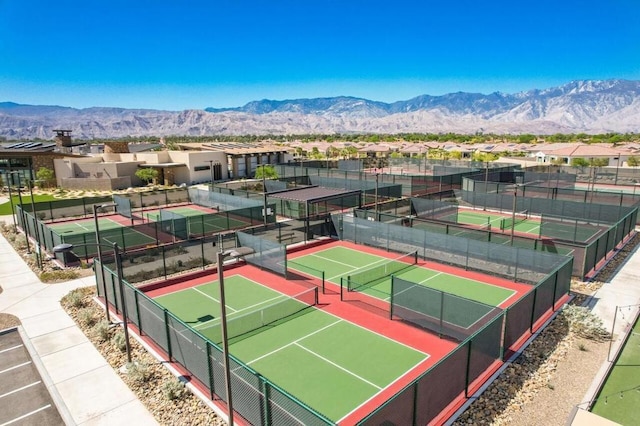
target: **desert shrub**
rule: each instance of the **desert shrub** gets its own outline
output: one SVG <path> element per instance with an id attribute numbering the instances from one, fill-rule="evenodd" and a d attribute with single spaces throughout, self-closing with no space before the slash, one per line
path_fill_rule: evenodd
<path id="1" fill-rule="evenodd" d="M 185 395 L 186 391 L 184 384 L 177 379 L 174 378 L 167 381 L 165 381 L 162 387 L 163 393 L 167 399 L 172 401 L 177 400 L 181 398 Z"/>
<path id="2" fill-rule="evenodd" d="M 598 341 L 606 340 L 610 337 L 610 333 L 604 329 L 602 320 L 585 307 L 572 305 L 568 305 L 563 308 L 562 315 L 568 322 L 570 331 L 583 338 Z"/>
<path id="3" fill-rule="evenodd" d="M 83 308 L 78 311 L 78 321 L 85 326 L 89 327 L 93 326 L 96 322 L 97 320 L 94 314 L 92 309 L 88 308 Z"/>
<path id="4" fill-rule="evenodd" d="M 104 342 L 109 340 L 109 336 L 110 324 L 107 320 L 102 320 L 98 322 L 94 328 L 94 334 L 95 336 L 100 342 Z"/>
<path id="5" fill-rule="evenodd" d="M 72 270 L 59 270 L 55 271 L 46 271 L 41 273 L 39 277 L 41 282 L 50 283 L 48 282 L 66 281 L 77 279 L 79 276 L 79 272 Z"/>
<path id="6" fill-rule="evenodd" d="M 69 293 L 67 297 L 67 301 L 69 305 L 70 306 L 74 308 L 81 308 L 85 306 L 85 303 L 83 295 L 79 292 L 77 291 L 73 291 Z"/>
<path id="7" fill-rule="evenodd" d="M 127 364 L 127 374 L 135 383 L 142 384 L 148 382 L 152 378 L 153 374 L 148 364 L 140 362 L 132 362 Z"/>
<path id="8" fill-rule="evenodd" d="M 124 333 L 125 332 L 120 331 L 113 336 L 111 341 L 116 348 L 122 352 L 126 352 L 126 339 Z"/>

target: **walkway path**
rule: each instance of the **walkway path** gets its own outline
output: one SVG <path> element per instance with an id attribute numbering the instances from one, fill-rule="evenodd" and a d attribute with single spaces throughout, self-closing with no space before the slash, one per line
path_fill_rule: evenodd
<path id="1" fill-rule="evenodd" d="M 94 276 L 57 284 L 43 284 L 14 250 L 7 240 L 0 235 L 0 281 L 3 291 L 0 295 L 0 312 L 13 314 L 21 320 L 24 335 L 28 338 L 34 351 L 34 361 L 44 367 L 41 372 L 65 422 L 71 425 L 106 425 L 121 424 L 154 425 L 158 423 L 75 324 L 60 305 L 60 299 L 75 288 L 95 285 Z M 10 224 L 11 216 L 0 218 Z"/>

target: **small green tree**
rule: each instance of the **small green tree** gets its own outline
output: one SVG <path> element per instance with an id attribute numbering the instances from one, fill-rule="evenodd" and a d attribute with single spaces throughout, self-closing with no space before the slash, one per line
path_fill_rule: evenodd
<path id="1" fill-rule="evenodd" d="M 263 177 L 266 179 L 278 179 L 279 177 L 277 172 L 274 167 L 275 166 L 269 165 L 265 165 L 263 166 L 258 166 L 254 175 L 255 179 L 262 179 Z"/>
<path id="2" fill-rule="evenodd" d="M 627 162 L 628 166 L 633 167 L 635 167 L 640 166 L 640 157 L 636 156 L 630 156 L 629 158 L 628 156 Z"/>
<path id="3" fill-rule="evenodd" d="M 143 181 L 147 184 L 154 181 L 158 178 L 158 172 L 156 169 L 150 168 L 140 168 L 142 169 L 138 169 L 135 173 L 136 174 L 134 175 Z"/>
<path id="4" fill-rule="evenodd" d="M 53 184 L 55 173 L 54 175 L 54 171 L 45 167 L 41 167 L 36 173 L 36 179 L 41 182 L 42 187 L 43 186 L 48 187 Z"/>
<path id="5" fill-rule="evenodd" d="M 317 147 L 313 147 L 312 150 L 311 155 L 310 155 L 312 159 L 320 159 L 324 156 L 319 152 L 319 150 Z"/>
<path id="6" fill-rule="evenodd" d="M 586 167 L 590 165 L 589 161 L 583 158 L 572 158 L 571 161 L 571 165 L 575 167 L 579 167 L 581 168 Z"/>

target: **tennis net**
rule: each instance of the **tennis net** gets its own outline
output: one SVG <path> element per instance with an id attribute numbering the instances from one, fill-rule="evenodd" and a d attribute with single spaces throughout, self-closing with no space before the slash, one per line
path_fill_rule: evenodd
<path id="1" fill-rule="evenodd" d="M 391 275 L 399 272 L 416 264 L 418 259 L 417 250 L 380 264 L 358 272 L 348 276 L 347 281 L 347 287 L 348 291 L 357 291 L 364 287 L 372 285 L 382 279 L 386 279 Z"/>
<path id="2" fill-rule="evenodd" d="M 275 302 L 253 311 L 230 317 L 227 320 L 227 339 L 233 339 L 260 329 L 260 328 L 287 321 L 294 318 L 299 314 L 318 303 L 318 287 L 313 287 L 293 296 L 286 296 Z M 217 344 L 222 343 L 222 335 L 220 325 L 220 321 L 218 320 L 204 328 L 197 328 L 198 331 L 202 333 Z"/>
<path id="3" fill-rule="evenodd" d="M 516 212 L 513 218 L 505 218 L 500 221 L 500 230 L 506 230 L 511 229 L 511 227 L 525 221 L 529 218 L 528 210 L 524 210 L 520 212 Z"/>

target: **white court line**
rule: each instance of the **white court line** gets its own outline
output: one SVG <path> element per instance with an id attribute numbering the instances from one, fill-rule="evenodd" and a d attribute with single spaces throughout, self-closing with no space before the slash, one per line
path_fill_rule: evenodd
<path id="1" fill-rule="evenodd" d="M 0 354 L 4 353 L 24 346 L 25 345 L 20 344 L 13 347 L 8 348 L 3 350 L 0 350 Z"/>
<path id="2" fill-rule="evenodd" d="M 309 349 L 299 344 L 300 343 L 295 343 L 295 346 L 299 347 L 304 350 L 319 358 L 333 366 L 345 372 L 362 381 L 379 390 L 383 388 L 367 380 L 360 376 L 341 366 L 320 355 Z"/>
<path id="3" fill-rule="evenodd" d="M 335 423 L 339 424 L 341 423 L 352 414 L 357 411 L 379 395 L 386 389 L 390 387 L 404 377 L 408 372 L 412 371 L 428 358 L 428 357 L 417 363 L 409 369 L 399 377 L 391 382 L 384 388 L 366 400 L 361 404 L 341 418 Z"/>
<path id="4" fill-rule="evenodd" d="M 363 269 L 371 267 L 377 264 L 382 264 L 388 261 L 391 261 L 395 259 L 383 258 L 379 259 L 381 260 L 375 261 L 367 265 L 362 266 L 329 278 L 327 278 L 328 281 L 332 281 L 333 283 L 333 279 L 343 276 L 352 274 L 354 272 Z"/>
<path id="5" fill-rule="evenodd" d="M 312 332 L 293 341 L 272 351 L 246 363 L 247 366 L 269 356 L 284 349 L 288 347 L 296 344 L 300 341 L 306 339 L 306 338 L 325 330 L 343 321 L 344 320 L 338 319 L 338 320 L 319 329 Z"/>
<path id="6" fill-rule="evenodd" d="M 39 408 L 26 414 L 14 419 L 0 425 L 1 426 L 6 426 L 21 420 L 32 415 L 49 408 L 52 406 L 49 404 L 47 405 Z"/>
<path id="7" fill-rule="evenodd" d="M 22 367 L 26 365 L 31 364 L 31 361 L 28 361 L 23 363 L 0 371 L 0 374 Z"/>
<path id="8" fill-rule="evenodd" d="M 41 381 L 38 381 L 22 387 L 6 393 L 2 395 L 0 395 L 0 399 L 4 397 L 8 396 L 14 393 L 19 392 L 28 388 L 36 385 L 42 383 Z"/>
<path id="9" fill-rule="evenodd" d="M 76 222 L 74 222 L 75 225 L 85 230 L 86 231 L 90 231 L 92 230 Z"/>
<path id="10" fill-rule="evenodd" d="M 418 282 L 418 283 L 415 284 L 419 284 L 421 285 L 432 279 L 437 277 L 438 276 L 443 274 L 443 272 L 437 272 L 436 274 L 428 278 Z M 387 301 L 390 301 L 391 297 L 388 297 L 383 300 Z M 394 293 L 396 294 L 400 294 L 404 292 L 398 292 L 400 293 Z M 425 286 L 423 287 L 430 288 L 432 287 Z M 433 290 L 437 291 L 441 291 L 439 290 L 433 289 Z M 408 281 L 410 280 L 406 280 L 404 281 Z"/>
<path id="11" fill-rule="evenodd" d="M 350 267 L 354 267 L 354 265 L 349 264 L 332 259 L 322 256 L 312 253 L 307 256 L 312 256 L 335 263 Z"/>
<path id="12" fill-rule="evenodd" d="M 261 305 L 278 299 L 286 300 L 290 297 L 284 296 L 277 296 L 263 301 L 243 308 L 232 313 L 227 316 L 231 319 L 237 316 L 242 316 L 244 312 Z M 197 328 L 211 322 L 219 320 L 219 318 L 215 318 L 198 324 L 192 328 Z M 270 306 L 272 305 L 267 305 Z"/>
<path id="13" fill-rule="evenodd" d="M 536 225 L 530 229 L 526 230 L 525 232 L 530 234 L 534 234 L 535 233 L 539 234 L 541 227 L 540 225 Z M 538 232 L 533 232 L 536 231 Z"/>
<path id="14" fill-rule="evenodd" d="M 220 303 L 220 301 L 212 296 L 211 296 L 200 290 L 196 287 L 192 287 L 191 289 L 219 303 Z M 226 307 L 231 310 L 235 312 L 237 312 L 237 310 L 227 305 Z"/>

